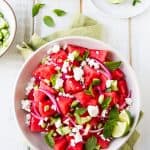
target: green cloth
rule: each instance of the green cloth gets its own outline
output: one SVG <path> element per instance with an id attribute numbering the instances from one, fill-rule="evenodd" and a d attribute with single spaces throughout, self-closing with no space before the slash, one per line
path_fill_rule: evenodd
<path id="1" fill-rule="evenodd" d="M 17 46 L 18 49 L 21 54 L 24 58 L 25 59 L 31 54 L 38 48 L 44 44 L 55 39 L 62 37 L 75 35 L 82 36 L 86 36 L 91 37 L 96 39 L 100 39 L 100 37 L 102 29 L 101 25 L 95 20 L 92 19 L 86 16 L 84 16 L 80 14 L 81 15 L 76 16 L 71 26 L 66 30 L 59 31 L 49 35 L 43 38 L 42 38 L 36 34 L 34 34 L 31 38 L 29 42 L 24 42 L 23 41 L 22 46 L 18 45 Z M 135 130 L 134 132 L 129 139 L 120 149 L 121 150 L 133 150 L 133 147 L 136 142 L 138 139 L 140 135 L 139 135 L 138 131 Z M 139 119 L 140 120 L 142 116 L 142 111 Z"/>

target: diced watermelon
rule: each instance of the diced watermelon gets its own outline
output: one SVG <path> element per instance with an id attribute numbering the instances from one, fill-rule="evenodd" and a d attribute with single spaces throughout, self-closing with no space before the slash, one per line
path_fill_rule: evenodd
<path id="1" fill-rule="evenodd" d="M 65 115 L 69 112 L 71 104 L 73 100 L 70 98 L 62 96 L 59 96 L 58 99 L 58 104 L 61 111 L 63 115 Z"/>
<path id="2" fill-rule="evenodd" d="M 40 120 L 32 116 L 31 117 L 30 126 L 30 130 L 33 132 L 43 132 L 44 130 L 39 124 L 39 122 Z"/>
<path id="3" fill-rule="evenodd" d="M 66 149 L 69 150 L 83 150 L 83 144 L 84 143 L 80 142 L 78 143 L 74 146 L 70 146 Z"/>
<path id="4" fill-rule="evenodd" d="M 99 139 L 98 137 L 98 143 L 100 146 L 100 148 L 105 149 L 109 147 L 110 142 L 106 140 L 105 140 L 100 137 Z"/>
<path id="5" fill-rule="evenodd" d="M 88 49 L 78 46 L 72 45 L 68 45 L 67 49 L 68 53 L 73 53 L 71 52 L 75 51 L 79 52 L 81 56 L 84 54 L 85 50 L 86 50 Z"/>
<path id="6" fill-rule="evenodd" d="M 119 99 L 117 92 L 113 92 L 115 91 L 111 92 L 108 92 L 104 93 L 105 99 L 107 97 L 111 97 L 112 99 L 110 103 L 110 105 L 111 107 L 118 103 Z"/>
<path id="7" fill-rule="evenodd" d="M 51 110 L 52 102 L 49 100 L 48 100 L 44 102 L 39 102 L 39 111 L 41 116 L 43 117 L 47 117 L 55 114 L 55 112 L 52 108 Z"/>
<path id="8" fill-rule="evenodd" d="M 36 78 L 41 79 L 48 79 L 49 80 L 52 75 L 57 73 L 56 69 L 55 71 L 55 66 L 53 65 L 41 65 L 33 72 L 33 76 Z"/>
<path id="9" fill-rule="evenodd" d="M 29 96 L 27 96 L 29 100 L 34 100 L 34 95 L 33 97 L 34 90 L 32 89 L 28 95 Z"/>
<path id="10" fill-rule="evenodd" d="M 86 106 L 91 105 L 95 105 L 93 106 L 97 105 L 97 99 L 95 99 L 91 96 L 87 94 L 83 91 L 75 94 L 74 93 L 75 98 L 80 101 L 81 104 L 86 107 Z"/>
<path id="11" fill-rule="evenodd" d="M 119 105 L 119 109 L 120 111 L 126 108 L 127 104 L 126 103 L 125 98 L 122 94 L 121 96 L 120 94 L 118 103 Z"/>
<path id="12" fill-rule="evenodd" d="M 108 52 L 107 50 L 90 50 L 90 52 L 89 57 L 94 58 L 102 62 L 106 61 L 106 59 Z"/>
<path id="13" fill-rule="evenodd" d="M 40 87 L 38 88 L 40 88 L 47 91 L 52 94 L 57 94 L 57 91 L 48 85 L 43 81 L 40 82 Z"/>
<path id="14" fill-rule="evenodd" d="M 124 77 L 124 73 L 119 69 L 115 69 L 117 70 L 112 71 L 112 75 L 113 79 L 118 80 L 125 78 Z"/>
<path id="15" fill-rule="evenodd" d="M 118 85 L 120 94 L 121 94 L 125 97 L 129 96 L 128 95 L 128 89 L 127 84 L 125 80 L 120 80 L 119 82 L 118 80 Z"/>
<path id="16" fill-rule="evenodd" d="M 72 94 L 78 92 L 82 90 L 82 85 L 80 84 L 81 83 L 72 78 L 68 79 L 66 79 L 64 86 L 66 94 L 67 93 L 71 93 Z"/>
<path id="17" fill-rule="evenodd" d="M 93 128 L 98 125 L 100 121 L 98 117 L 93 117 L 95 118 L 92 118 L 89 124 L 90 124 L 91 128 Z"/>
<path id="18" fill-rule="evenodd" d="M 89 86 L 94 78 L 99 78 L 99 74 L 100 75 L 96 70 L 92 68 L 87 65 L 85 65 L 83 69 L 84 71 L 84 78 L 85 86 Z"/>
<path id="19" fill-rule="evenodd" d="M 34 90 L 33 97 L 34 95 L 34 101 L 38 102 L 43 101 L 45 100 L 46 96 L 45 94 L 37 89 L 38 90 Z"/>
<path id="20" fill-rule="evenodd" d="M 66 138 L 64 137 L 59 137 L 61 138 L 56 138 L 55 141 L 54 150 L 66 150 L 68 144 Z"/>
<path id="21" fill-rule="evenodd" d="M 62 66 L 65 59 L 66 60 L 67 59 L 67 55 L 65 51 L 63 50 L 61 50 L 57 53 L 52 53 L 50 56 L 53 62 L 60 66 Z"/>

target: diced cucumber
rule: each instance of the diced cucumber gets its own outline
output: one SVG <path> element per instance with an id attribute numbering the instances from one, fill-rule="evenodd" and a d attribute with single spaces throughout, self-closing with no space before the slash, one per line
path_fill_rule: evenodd
<path id="1" fill-rule="evenodd" d="M 110 3 L 115 4 L 119 4 L 123 2 L 125 0 L 109 0 Z"/>
<path id="2" fill-rule="evenodd" d="M 117 138 L 124 136 L 128 131 L 129 130 L 129 126 L 127 122 L 119 122 L 119 120 L 114 128 L 112 133 L 112 137 Z"/>
<path id="3" fill-rule="evenodd" d="M 63 136 L 68 134 L 72 131 L 71 130 L 68 126 L 64 127 L 61 127 L 56 129 L 57 133 Z"/>
<path id="4" fill-rule="evenodd" d="M 0 18 L 0 29 L 7 28 L 9 27 L 8 24 L 4 18 Z"/>
<path id="5" fill-rule="evenodd" d="M 127 122 L 127 123 L 130 127 L 131 124 L 131 119 L 132 121 L 131 116 L 131 115 L 129 111 L 125 110 L 123 110 L 119 115 L 119 120 L 122 122 Z"/>
<path id="6" fill-rule="evenodd" d="M 111 89 L 114 91 L 118 91 L 118 81 L 117 80 L 113 80 L 111 85 Z"/>
<path id="7" fill-rule="evenodd" d="M 0 32 L 0 40 L 4 39 L 3 38 L 3 35 L 1 31 Z"/>
<path id="8" fill-rule="evenodd" d="M 1 29 L 1 32 L 4 38 L 4 39 L 8 39 L 8 38 L 10 34 L 8 30 L 6 29 Z"/>

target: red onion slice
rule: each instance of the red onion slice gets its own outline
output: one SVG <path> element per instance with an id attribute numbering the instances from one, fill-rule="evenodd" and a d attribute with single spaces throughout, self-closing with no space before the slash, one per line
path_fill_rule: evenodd
<path id="1" fill-rule="evenodd" d="M 36 115 L 40 117 L 40 115 L 38 111 L 37 110 L 35 103 L 33 101 L 32 105 L 33 103 L 33 110 Z"/>
<path id="2" fill-rule="evenodd" d="M 31 111 L 31 115 L 35 118 L 40 120 L 44 120 L 44 118 L 39 116 L 32 112 Z"/>
<path id="3" fill-rule="evenodd" d="M 57 102 L 54 96 L 55 95 L 52 95 L 49 91 L 41 89 L 38 90 L 42 92 L 45 94 L 49 97 L 52 102 L 56 107 L 57 112 L 60 113 L 61 112 Z"/>

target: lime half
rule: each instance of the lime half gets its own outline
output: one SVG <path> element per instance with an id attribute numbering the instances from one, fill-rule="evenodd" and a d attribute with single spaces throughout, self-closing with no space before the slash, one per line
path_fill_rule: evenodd
<path id="1" fill-rule="evenodd" d="M 127 123 L 130 127 L 131 123 L 131 115 L 129 111 L 125 110 L 123 110 L 119 115 L 119 120 L 122 122 L 127 122 Z"/>
<path id="2" fill-rule="evenodd" d="M 117 123 L 113 130 L 112 135 L 114 138 L 118 138 L 123 136 L 128 132 L 129 128 L 129 126 L 127 122 L 117 122 Z"/>

